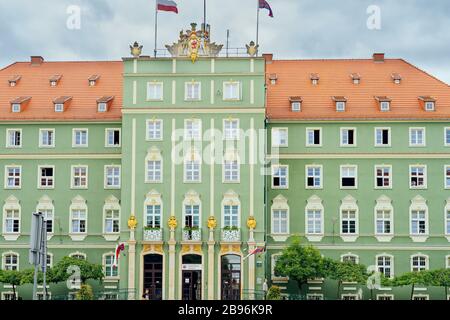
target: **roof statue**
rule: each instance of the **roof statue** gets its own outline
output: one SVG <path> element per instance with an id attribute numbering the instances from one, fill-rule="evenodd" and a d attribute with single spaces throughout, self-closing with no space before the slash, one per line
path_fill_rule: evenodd
<path id="1" fill-rule="evenodd" d="M 178 42 L 171 45 L 166 45 L 166 47 L 173 57 L 189 57 L 193 63 L 200 57 L 217 57 L 224 45 L 219 45 L 215 43 L 210 43 L 210 26 L 202 27 L 202 30 L 197 30 L 197 23 L 191 23 L 191 29 L 185 31 L 181 30 L 179 36 Z"/>

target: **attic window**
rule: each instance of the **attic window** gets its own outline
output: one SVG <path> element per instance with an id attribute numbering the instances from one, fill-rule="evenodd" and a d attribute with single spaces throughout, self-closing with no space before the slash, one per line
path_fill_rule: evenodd
<path id="1" fill-rule="evenodd" d="M 345 97 L 339 96 L 335 96 L 334 95 L 333 100 L 335 103 L 336 111 L 340 112 L 344 112 L 345 111 L 347 99 Z"/>
<path id="2" fill-rule="evenodd" d="M 301 110 L 302 98 L 297 96 L 298 97 L 290 97 L 291 109 L 292 112 L 300 112 Z"/>
<path id="3" fill-rule="evenodd" d="M 275 85 L 278 79 L 277 74 L 269 74 L 269 79 L 271 84 L 274 85 Z"/>
<path id="4" fill-rule="evenodd" d="M 421 100 L 423 105 L 424 110 L 427 111 L 435 111 L 436 100 L 433 98 L 429 96 L 423 96 L 418 99 Z"/>
<path id="5" fill-rule="evenodd" d="M 54 105 L 54 108 L 55 112 L 64 112 L 65 109 L 72 97 L 68 96 L 62 96 L 57 98 L 53 101 Z"/>
<path id="6" fill-rule="evenodd" d="M 61 75 L 55 75 L 51 77 L 49 81 L 50 81 L 50 85 L 51 87 L 55 87 L 57 86 L 59 82 L 62 77 Z"/>
<path id="7" fill-rule="evenodd" d="M 100 112 L 107 112 L 114 98 L 113 96 L 104 96 L 97 100 L 97 111 Z"/>
<path id="8" fill-rule="evenodd" d="M 353 84 L 360 84 L 361 80 L 361 76 L 357 73 L 353 73 L 349 76 L 352 78 Z"/>
<path id="9" fill-rule="evenodd" d="M 31 98 L 32 97 L 24 96 L 13 100 L 13 101 L 9 102 L 11 103 L 11 112 L 15 113 L 19 113 L 22 112 L 24 106 L 28 103 Z"/>
<path id="10" fill-rule="evenodd" d="M 401 84 L 402 79 L 401 75 L 397 73 L 393 73 L 392 76 L 392 78 L 395 84 Z"/>
<path id="11" fill-rule="evenodd" d="M 8 80 L 9 82 L 10 87 L 15 87 L 20 80 L 21 78 L 21 76 L 17 75 L 14 76 L 10 79 Z"/>
<path id="12" fill-rule="evenodd" d="M 390 111 L 391 103 L 391 99 L 385 96 L 378 96 L 380 97 L 376 97 L 377 102 L 378 100 L 380 111 L 387 112 L 385 111 Z"/>
<path id="13" fill-rule="evenodd" d="M 91 87 L 96 85 L 98 80 L 99 80 L 100 76 L 98 75 L 91 75 L 93 76 L 89 77 L 88 82 L 89 82 L 89 86 L 91 86 Z"/>
<path id="14" fill-rule="evenodd" d="M 318 74 L 313 73 L 310 77 L 312 85 L 318 85 L 319 81 L 319 79 L 320 79 Z"/>
<path id="15" fill-rule="evenodd" d="M 11 105 L 12 109 L 13 114 L 14 113 L 18 113 L 21 112 L 21 105 L 17 103 L 15 103 Z"/>

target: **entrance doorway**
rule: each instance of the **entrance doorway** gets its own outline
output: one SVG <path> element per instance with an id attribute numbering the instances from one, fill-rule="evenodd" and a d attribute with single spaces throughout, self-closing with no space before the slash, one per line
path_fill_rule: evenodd
<path id="1" fill-rule="evenodd" d="M 202 288 L 202 257 L 199 255 L 184 255 L 182 258 L 182 300 L 189 300 L 193 301 L 202 299 L 202 294 L 201 296 Z"/>
<path id="2" fill-rule="evenodd" d="M 221 300 L 241 300 L 241 257 L 237 255 L 224 255 L 221 259 Z"/>
<path id="3" fill-rule="evenodd" d="M 144 275 L 143 280 L 143 284 L 144 294 L 148 289 L 149 296 L 149 300 L 162 300 L 162 290 L 163 268 L 163 259 L 162 255 L 153 254 L 149 254 L 144 256 L 144 266 L 143 271 Z"/>

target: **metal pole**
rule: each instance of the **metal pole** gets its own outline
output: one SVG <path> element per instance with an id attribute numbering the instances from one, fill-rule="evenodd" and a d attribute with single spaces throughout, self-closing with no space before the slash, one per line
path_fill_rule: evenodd
<path id="1" fill-rule="evenodd" d="M 47 300 L 47 283 L 46 279 L 47 265 L 47 221 L 45 220 L 43 221 L 42 234 L 42 262 L 41 260 L 43 275 L 43 300 Z"/>
<path id="2" fill-rule="evenodd" d="M 204 15 L 203 19 L 204 23 L 204 31 L 206 31 L 206 17 L 207 13 L 206 4 L 206 0 L 204 0 Z"/>
<path id="3" fill-rule="evenodd" d="M 33 291 L 33 300 L 37 300 L 37 282 L 38 278 L 39 266 L 37 263 L 35 266 L 34 274 Z"/>
<path id="4" fill-rule="evenodd" d="M 257 0 L 257 22 L 256 39 L 256 48 L 258 48 L 259 42 L 259 15 L 260 9 L 259 4 L 259 0 Z M 256 56 L 258 56 L 258 54 L 259 50 L 257 50 Z"/>
<path id="5" fill-rule="evenodd" d="M 229 41 L 230 31 L 231 30 L 227 29 L 227 33 L 226 48 L 226 56 L 228 59 L 229 55 Z"/>
<path id="6" fill-rule="evenodd" d="M 155 0 L 155 36 L 154 51 L 154 55 L 155 59 L 157 55 L 157 44 L 158 20 L 158 7 L 157 0 Z"/>

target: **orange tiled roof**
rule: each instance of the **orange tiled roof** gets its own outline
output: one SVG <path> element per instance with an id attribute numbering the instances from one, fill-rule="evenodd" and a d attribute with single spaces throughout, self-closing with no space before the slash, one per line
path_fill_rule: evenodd
<path id="1" fill-rule="evenodd" d="M 90 120 L 95 121 L 120 120 L 122 103 L 122 83 L 123 65 L 121 61 L 103 62 L 46 62 L 32 66 L 30 62 L 18 62 L 0 70 L 0 121 L 7 121 L 16 120 L 21 121 L 70 120 Z M 11 113 L 11 102 L 21 97 L 31 97 L 25 109 L 19 113 Z M 54 101 L 62 97 L 71 97 L 70 107 L 60 113 L 54 111 Z M 97 101 L 106 96 L 114 97 L 107 112 L 103 113 L 97 112 Z M 57 87 L 51 87 L 48 81 L 56 75 L 60 76 Z M 96 86 L 89 86 L 89 80 L 93 75 L 98 75 Z M 20 81 L 13 88 L 8 81 L 20 75 Z"/>
<path id="2" fill-rule="evenodd" d="M 268 75 L 273 74 L 277 75 L 276 85 L 267 80 L 268 91 L 266 113 L 269 119 L 287 120 L 318 119 L 450 119 L 450 86 L 405 61 L 401 59 L 386 59 L 382 62 L 371 59 L 363 60 L 276 60 L 268 61 L 266 71 Z M 428 97 L 436 101 L 436 111 L 425 111 L 421 104 L 420 97 Z M 334 97 L 346 97 L 346 112 L 336 112 Z M 391 101 L 390 111 L 381 112 L 376 97 L 385 97 Z M 302 102 L 301 111 L 292 113 L 290 103 L 291 97 L 301 97 Z M 316 86 L 311 83 L 311 74 L 320 75 L 320 81 Z M 401 76 L 401 84 L 396 84 L 393 80 L 393 74 Z M 360 75 L 360 84 L 354 84 L 351 76 Z"/>

